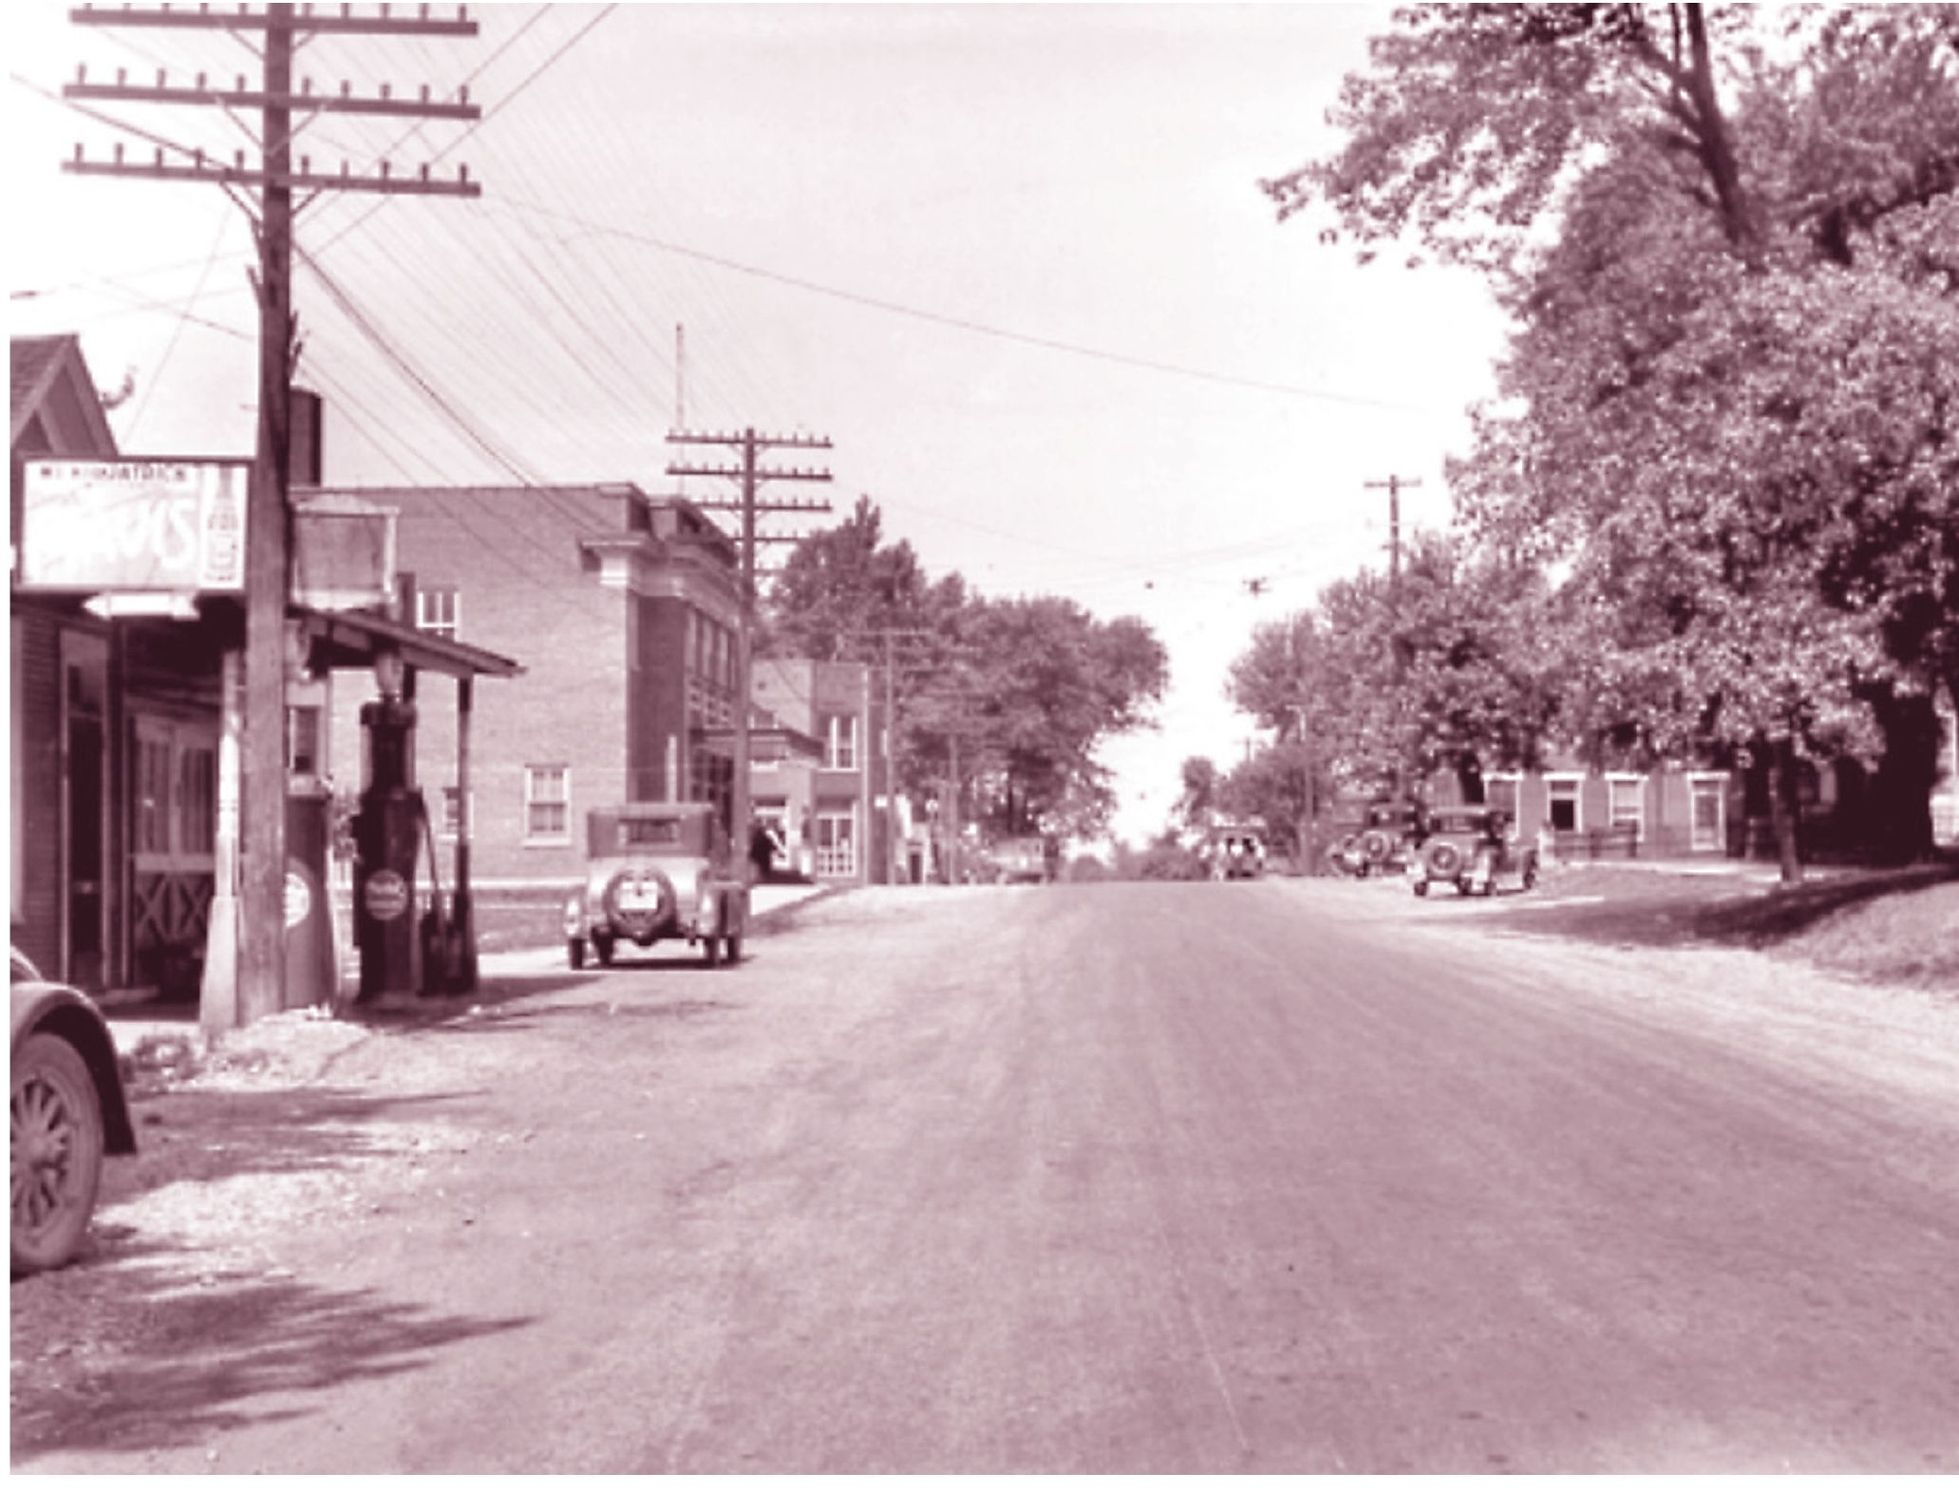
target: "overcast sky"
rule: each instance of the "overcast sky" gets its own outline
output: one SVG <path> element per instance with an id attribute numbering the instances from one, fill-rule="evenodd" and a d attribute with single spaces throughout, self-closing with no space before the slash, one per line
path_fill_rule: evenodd
<path id="1" fill-rule="evenodd" d="M 488 117 L 473 126 L 321 119 L 296 146 L 317 168 L 470 170 L 481 199 L 326 194 L 305 206 L 298 223 L 302 381 L 327 398 L 326 479 L 334 484 L 625 481 L 668 492 L 666 432 L 683 408 L 688 426 L 828 435 L 831 485 L 777 494 L 829 498 L 839 517 L 867 493 L 933 577 L 955 569 L 987 595 L 1062 593 L 1102 617 L 1141 615 L 1170 649 L 1174 676 L 1157 731 L 1109 750 L 1124 802 L 1117 829 L 1140 838 L 1165 823 L 1185 756 L 1236 761 L 1250 729 L 1223 701 L 1224 674 L 1258 623 L 1305 607 L 1325 582 L 1385 562 L 1388 474 L 1421 481 L 1403 500 L 1403 529 L 1448 521 L 1442 460 L 1465 441 L 1465 404 L 1488 391 L 1502 323 L 1473 279 L 1389 257 L 1363 269 L 1301 222 L 1280 226 L 1256 184 L 1326 145 L 1325 111 L 1389 13 L 1378 6 L 490 6 L 475 40 L 318 40 L 296 67 L 318 90 L 469 92 Z M 256 75 L 257 60 L 227 36 L 71 25 L 65 5 L 19 0 L 7 10 L 10 332 L 78 332 L 99 385 L 134 384 L 113 422 L 127 453 L 239 454 L 250 450 L 256 348 L 247 218 L 217 187 L 70 176 L 58 168 L 78 143 L 101 159 L 118 139 L 146 160 L 156 143 L 63 105 L 58 90 L 86 62 L 91 79 Z M 213 110 L 115 104 L 103 112 L 171 145 L 254 150 L 236 122 Z"/>

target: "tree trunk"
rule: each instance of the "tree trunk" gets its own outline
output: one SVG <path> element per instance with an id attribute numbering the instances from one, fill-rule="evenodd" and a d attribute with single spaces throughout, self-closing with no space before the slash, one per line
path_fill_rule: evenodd
<path id="1" fill-rule="evenodd" d="M 1907 864 L 1928 858 L 1935 849 L 1930 798 L 1937 777 L 1941 727 L 1933 700 L 1921 694 L 1900 695 L 1889 683 L 1869 697 L 1885 740 L 1873 788 L 1874 846 L 1878 859 L 1885 864 Z"/>
<path id="2" fill-rule="evenodd" d="M 1716 196 L 1724 231 L 1730 242 L 1751 265 L 1759 258 L 1761 235 L 1743 184 L 1730 128 L 1720 104 L 1702 4 L 1684 6 L 1690 45 L 1688 91 L 1699 126 L 1700 158 Z"/>
<path id="3" fill-rule="evenodd" d="M 1770 787 L 1771 823 L 1777 847 L 1781 881 L 1785 885 L 1799 885 L 1803 877 L 1798 836 L 1797 758 L 1794 741 L 1788 737 L 1774 742 Z"/>

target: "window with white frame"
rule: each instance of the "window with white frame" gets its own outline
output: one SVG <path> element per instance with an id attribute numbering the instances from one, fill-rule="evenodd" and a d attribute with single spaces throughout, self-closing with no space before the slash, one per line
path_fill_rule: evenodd
<path id="1" fill-rule="evenodd" d="M 1725 810 L 1728 778 L 1725 773 L 1688 774 L 1690 805 L 1690 846 L 1696 851 L 1717 851 L 1726 848 Z"/>
<path id="2" fill-rule="evenodd" d="M 1582 829 L 1582 776 L 1577 774 L 1547 774 L 1546 781 L 1548 804 L 1548 817 L 1551 828 L 1556 831 L 1569 832 Z"/>
<path id="3" fill-rule="evenodd" d="M 1503 812 L 1511 825 L 1518 823 L 1521 788 L 1521 775 L 1513 772 L 1485 773 L 1484 778 L 1485 804 L 1490 810 Z"/>
<path id="4" fill-rule="evenodd" d="M 570 841 L 570 817 L 569 767 L 562 764 L 531 764 L 524 768 L 524 809 L 525 841 L 531 844 L 564 844 Z"/>
<path id="5" fill-rule="evenodd" d="M 287 723 L 288 773 L 294 776 L 317 777 L 322 769 L 321 737 L 322 733 L 322 708 L 316 705 L 290 705 L 287 709 Z"/>
<path id="6" fill-rule="evenodd" d="M 816 835 L 815 867 L 817 876 L 844 877 L 856 874 L 856 853 L 855 812 L 852 808 L 820 810 L 815 817 L 814 827 Z"/>
<path id="7" fill-rule="evenodd" d="M 442 801 L 441 814 L 438 823 L 438 834 L 447 839 L 458 839 L 465 828 L 464 811 L 464 799 L 458 787 L 451 785 L 442 787 Z"/>
<path id="8" fill-rule="evenodd" d="M 451 639 L 456 638 L 459 622 L 459 593 L 455 587 L 417 588 L 416 595 L 416 625 L 420 630 Z"/>
<path id="9" fill-rule="evenodd" d="M 858 720 L 854 715 L 827 714 L 822 717 L 822 733 L 825 745 L 823 767 L 835 770 L 853 770 L 858 766 L 857 743 Z"/>
<path id="10" fill-rule="evenodd" d="M 1607 774 L 1608 803 L 1608 822 L 1614 829 L 1631 827 L 1641 841 L 1645 839 L 1645 796 L 1646 780 L 1644 776 L 1632 774 Z"/>

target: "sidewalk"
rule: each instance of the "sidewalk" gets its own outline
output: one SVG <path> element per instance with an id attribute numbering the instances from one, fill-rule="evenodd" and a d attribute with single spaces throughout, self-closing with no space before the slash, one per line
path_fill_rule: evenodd
<path id="1" fill-rule="evenodd" d="M 212 1045 L 199 1023 L 199 1009 L 195 1001 L 164 1004 L 152 1000 L 133 1004 L 104 1004 L 103 1010 L 119 1054 L 126 1059 L 141 1055 L 147 1066 L 170 1066 L 180 1058 L 200 1058 Z M 766 936 L 780 922 L 786 910 L 833 894 L 838 888 L 819 884 L 773 883 L 754 886 L 750 894 L 750 932 Z M 565 969 L 566 957 L 562 943 L 543 947 L 481 954 L 477 963 L 482 982 Z M 321 1009 L 279 1013 L 285 1019 L 360 1021 L 364 1008 L 349 1002 L 326 1017 Z M 414 996 L 390 1001 L 385 1014 L 396 1016 L 414 1008 Z M 438 1001 L 457 997 L 435 997 L 426 1002 L 432 1012 L 439 1009 Z"/>

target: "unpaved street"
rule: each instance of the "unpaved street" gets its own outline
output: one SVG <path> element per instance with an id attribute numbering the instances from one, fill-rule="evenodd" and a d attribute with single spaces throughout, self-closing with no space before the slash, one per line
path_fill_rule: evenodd
<path id="1" fill-rule="evenodd" d="M 201 1180 L 146 1184 L 138 1161 L 114 1164 L 94 1254 L 71 1272 L 14 1285 L 14 1470 L 200 1472 L 1947 1471 L 1959 1464 L 1959 1001 L 1927 992 L 1858 989 L 1746 954 L 1589 948 L 1497 934 L 1487 906 L 1416 901 L 1383 885 L 1271 882 L 864 891 L 813 905 L 730 972 L 665 961 L 578 976 L 544 964 L 474 1015 L 344 1046 L 312 1086 L 190 1087 L 142 1102 L 146 1156 L 196 1157 Z"/>

